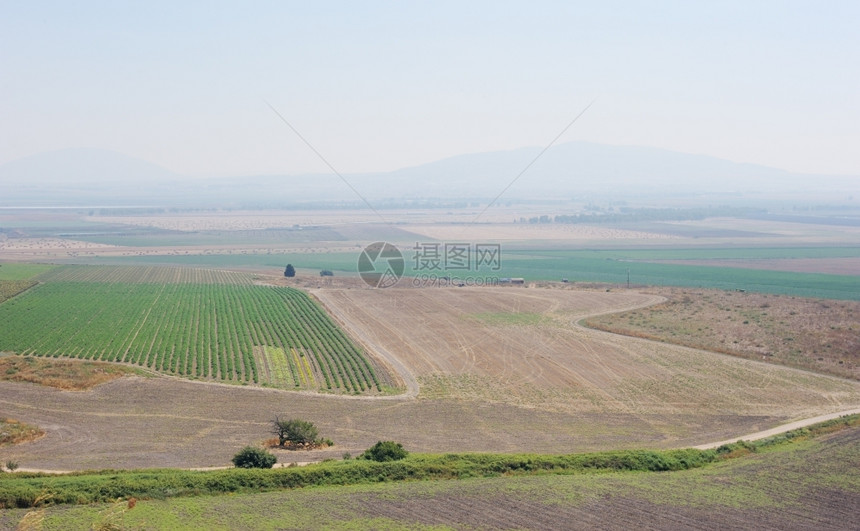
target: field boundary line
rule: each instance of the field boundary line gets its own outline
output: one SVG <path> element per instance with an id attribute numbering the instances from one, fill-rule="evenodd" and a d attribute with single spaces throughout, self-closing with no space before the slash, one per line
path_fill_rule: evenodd
<path id="1" fill-rule="evenodd" d="M 417 397 L 420 389 L 416 379 L 410 370 L 394 355 L 359 331 L 359 327 L 354 325 L 350 319 L 339 309 L 328 303 L 325 295 L 321 295 L 323 290 L 308 290 L 309 294 L 313 296 L 334 319 L 369 351 L 375 354 L 389 365 L 400 377 L 404 382 L 407 391 L 403 394 L 385 397 L 365 397 L 377 399 L 412 399 Z"/>

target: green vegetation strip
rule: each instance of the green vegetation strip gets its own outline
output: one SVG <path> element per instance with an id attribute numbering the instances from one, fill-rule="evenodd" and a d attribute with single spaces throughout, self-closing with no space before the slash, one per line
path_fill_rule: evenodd
<path id="1" fill-rule="evenodd" d="M 26 508 L 38 504 L 79 504 L 114 501 L 120 498 L 159 499 L 182 496 L 256 492 L 317 486 L 359 484 L 411 480 L 457 479 L 506 475 L 573 474 L 628 471 L 651 472 L 675 471 L 697 468 L 729 458 L 733 458 L 860 425 L 860 415 L 852 415 L 828 421 L 752 443 L 740 442 L 711 450 L 686 449 L 658 451 L 639 450 L 563 455 L 509 454 L 412 454 L 404 460 L 383 463 L 363 460 L 330 461 L 304 467 L 269 469 L 231 469 L 215 471 L 156 470 L 87 472 L 56 476 L 18 473 L 0 475 L 0 508 Z"/>

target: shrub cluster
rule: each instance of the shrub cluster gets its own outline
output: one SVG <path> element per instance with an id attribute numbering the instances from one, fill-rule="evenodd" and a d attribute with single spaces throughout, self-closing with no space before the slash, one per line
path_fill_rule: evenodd
<path id="1" fill-rule="evenodd" d="M 394 461 L 406 458 L 408 453 L 401 444 L 393 441 L 379 441 L 374 445 L 363 453 L 359 458 L 380 462 Z"/>
<path id="2" fill-rule="evenodd" d="M 268 469 L 272 468 L 277 461 L 277 457 L 263 449 L 250 446 L 246 446 L 235 455 L 232 459 L 233 464 L 238 468 L 257 468 Z"/>

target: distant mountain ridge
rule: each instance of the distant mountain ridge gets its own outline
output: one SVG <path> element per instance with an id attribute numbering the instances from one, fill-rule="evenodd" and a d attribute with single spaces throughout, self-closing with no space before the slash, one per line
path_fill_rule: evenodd
<path id="1" fill-rule="evenodd" d="M 42 185 L 101 184 L 118 178 L 130 182 L 153 181 L 163 181 L 180 178 L 181 176 L 156 164 L 109 150 L 90 148 L 71 148 L 41 153 L 14 160 L 0 166 L 0 184 L 6 185 L 26 183 Z"/>
<path id="2" fill-rule="evenodd" d="M 543 149 L 530 147 L 513 150 L 459 155 L 424 164 L 386 172 L 344 175 L 363 197 L 377 201 L 432 198 L 488 200 L 495 197 L 516 178 L 503 200 L 600 198 L 621 200 L 648 197 L 746 197 L 795 196 L 806 199 L 818 196 L 860 195 L 860 177 L 808 175 L 758 165 L 733 162 L 718 158 L 647 147 L 606 145 L 586 142 L 571 142 L 555 146 L 536 159 Z M 121 204 L 223 206 L 295 204 L 312 201 L 361 201 L 336 174 L 243 176 L 193 180 L 151 163 L 110 151 L 94 149 L 69 149 L 30 156 L 0 165 L 0 206 L 23 205 Z"/>

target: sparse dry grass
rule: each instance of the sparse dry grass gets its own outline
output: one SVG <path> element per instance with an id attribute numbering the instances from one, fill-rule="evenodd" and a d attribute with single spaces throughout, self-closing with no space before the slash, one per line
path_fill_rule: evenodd
<path id="1" fill-rule="evenodd" d="M 37 284 L 36 282 L 29 280 L 0 280 L 0 303 L 1 303 L 23 292 Z"/>
<path id="2" fill-rule="evenodd" d="M 661 288 L 650 290 L 669 299 L 662 304 L 615 314 L 592 317 L 586 321 L 589 326 L 626 335 L 652 339 L 831 374 L 860 380 L 860 302 L 809 299 L 766 294 L 683 288 Z"/>
<path id="3" fill-rule="evenodd" d="M 140 374 L 139 370 L 115 364 L 95 362 L 39 358 L 9 355 L 0 357 L 0 380 L 33 383 L 65 390 L 78 391 L 88 390 L 98 385 L 127 375 Z"/>
<path id="4" fill-rule="evenodd" d="M 35 440 L 44 435 L 44 431 L 37 427 L 22 423 L 17 420 L 8 418 L 0 419 L 0 446 L 12 445 Z"/>

